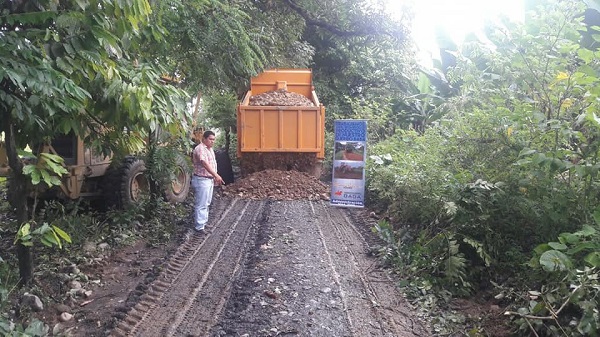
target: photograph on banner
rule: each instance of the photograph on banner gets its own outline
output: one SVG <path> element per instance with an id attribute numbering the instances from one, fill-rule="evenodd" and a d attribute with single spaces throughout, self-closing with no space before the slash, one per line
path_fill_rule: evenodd
<path id="1" fill-rule="evenodd" d="M 343 161 L 334 161 L 333 175 L 331 191 L 330 203 L 335 206 L 364 207 L 364 190 L 365 186 L 364 181 L 364 166 L 363 162 Z"/>
<path id="2" fill-rule="evenodd" d="M 340 161 L 335 161 L 334 166 L 333 179 L 347 179 L 364 180 L 364 162 Z"/>
<path id="3" fill-rule="evenodd" d="M 335 154 L 334 159 L 337 160 L 362 161 L 364 161 L 365 151 L 365 142 L 351 141 L 336 141 L 335 144 Z"/>

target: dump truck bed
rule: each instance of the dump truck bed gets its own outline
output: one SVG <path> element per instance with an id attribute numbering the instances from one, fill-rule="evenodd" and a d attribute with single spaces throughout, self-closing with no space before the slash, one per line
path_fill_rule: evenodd
<path id="1" fill-rule="evenodd" d="M 275 69 L 266 71 L 251 79 L 251 87 L 238 107 L 237 123 L 238 129 L 238 156 L 243 157 L 245 153 L 314 153 L 317 159 L 324 159 L 324 136 L 325 108 L 319 101 L 312 85 L 312 71 L 308 69 Z M 252 95 L 258 95 L 282 89 L 308 97 L 314 106 L 255 106 L 249 105 Z"/>
<path id="2" fill-rule="evenodd" d="M 238 118 L 242 130 L 241 134 L 241 152 L 312 152 L 322 154 L 323 140 L 319 131 L 322 129 L 321 112 L 320 107 L 280 107 L 248 106 L 243 108 Z"/>

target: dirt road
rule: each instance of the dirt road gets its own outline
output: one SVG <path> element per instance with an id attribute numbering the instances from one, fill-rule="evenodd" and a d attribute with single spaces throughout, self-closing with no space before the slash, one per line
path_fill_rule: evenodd
<path id="1" fill-rule="evenodd" d="M 378 268 L 378 261 L 368 254 L 371 237 L 366 219 L 362 218 L 358 210 L 330 207 L 326 201 L 266 201 L 220 198 L 214 200 L 211 211 L 211 220 L 206 234 L 190 233 L 137 303 L 111 332 L 111 336 L 380 336 L 426 336 L 431 335 L 414 315 L 385 272 Z"/>

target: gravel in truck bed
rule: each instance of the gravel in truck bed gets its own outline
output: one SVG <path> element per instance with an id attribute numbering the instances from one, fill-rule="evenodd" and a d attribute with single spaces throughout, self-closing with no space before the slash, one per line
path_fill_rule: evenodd
<path id="1" fill-rule="evenodd" d="M 278 89 L 280 90 L 269 91 L 258 95 L 254 95 L 250 97 L 249 104 L 251 106 L 314 106 L 314 103 L 308 98 L 300 94 L 288 91 L 284 89 Z"/>

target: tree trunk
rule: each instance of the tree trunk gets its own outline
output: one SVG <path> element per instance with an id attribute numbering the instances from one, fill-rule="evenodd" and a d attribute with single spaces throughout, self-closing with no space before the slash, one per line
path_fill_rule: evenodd
<path id="1" fill-rule="evenodd" d="M 23 165 L 18 156 L 17 151 L 15 132 L 13 122 L 12 124 L 10 113 L 8 113 L 7 124 L 5 124 L 6 140 L 6 149 L 9 166 L 11 170 L 8 197 L 10 203 L 16 210 L 16 218 L 19 225 L 26 223 L 29 220 L 28 215 L 27 192 L 27 177 L 22 173 Z M 30 283 L 33 277 L 33 259 L 30 247 L 24 246 L 19 242 L 17 245 L 17 256 L 18 260 L 20 277 L 19 284 L 24 285 Z"/>
<path id="2" fill-rule="evenodd" d="M 147 178 L 150 190 L 150 201 L 146 207 L 145 211 L 146 215 L 150 217 L 153 216 L 158 208 L 159 199 L 161 198 L 163 185 L 161 179 L 162 181 L 162 172 L 157 172 L 157 163 L 155 162 L 158 144 L 158 136 L 156 132 L 149 131 L 147 146 L 147 154 L 145 162 L 146 166 L 146 170 L 144 174 Z"/>
<path id="3" fill-rule="evenodd" d="M 20 274 L 19 282 L 19 286 L 23 286 L 29 284 L 33 279 L 33 258 L 30 247 L 22 245 L 21 243 L 17 243 L 17 255 L 19 267 L 19 276 Z"/>

